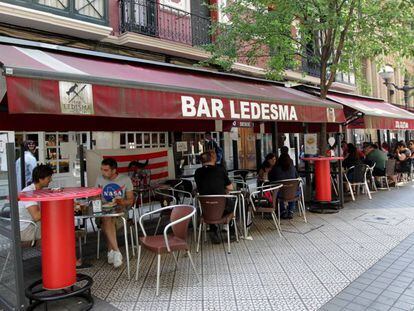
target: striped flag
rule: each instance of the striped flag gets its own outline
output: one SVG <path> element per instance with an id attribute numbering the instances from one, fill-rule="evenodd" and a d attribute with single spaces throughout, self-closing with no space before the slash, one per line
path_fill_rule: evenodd
<path id="1" fill-rule="evenodd" d="M 169 175 L 168 166 L 168 151 L 164 149 L 165 150 L 159 151 L 146 153 L 142 153 L 134 155 L 133 154 L 127 155 L 103 155 L 103 158 L 113 158 L 117 161 L 118 165 L 118 172 L 128 174 L 128 166 L 130 162 L 134 161 L 138 161 L 141 163 L 145 162 L 148 158 L 149 162 L 145 169 L 151 171 L 151 181 L 157 183 L 163 180 L 168 179 Z"/>

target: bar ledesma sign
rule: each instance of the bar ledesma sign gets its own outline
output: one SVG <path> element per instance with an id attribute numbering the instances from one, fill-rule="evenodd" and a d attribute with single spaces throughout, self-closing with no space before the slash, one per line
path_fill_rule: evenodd
<path id="1" fill-rule="evenodd" d="M 199 97 L 197 101 L 193 96 L 181 96 L 182 117 L 196 117 L 201 118 L 224 119 L 259 120 L 298 121 L 298 118 L 295 106 L 280 104 L 258 102 L 229 100 L 214 98 Z"/>

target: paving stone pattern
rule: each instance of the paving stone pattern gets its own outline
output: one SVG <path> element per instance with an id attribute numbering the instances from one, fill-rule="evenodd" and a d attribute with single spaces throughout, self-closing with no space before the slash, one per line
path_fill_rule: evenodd
<path id="1" fill-rule="evenodd" d="M 279 238 L 269 219 L 255 218 L 251 233 L 253 240 L 244 240 L 232 244 L 232 253 L 228 255 L 224 245 L 203 244 L 200 254 L 195 254 L 195 243 L 191 241 L 192 252 L 201 280 L 197 281 L 186 257 L 181 255 L 176 269 L 172 256 L 163 256 L 160 295 L 155 297 L 156 263 L 153 254 L 143 250 L 139 281 L 127 279 L 125 264 L 118 270 L 105 263 L 105 253 L 101 259 L 93 261 L 93 267 L 82 271 L 92 276 L 95 282 L 92 291 L 95 296 L 110 303 L 120 310 L 279 310 L 287 311 L 304 310 L 330 310 L 337 300 L 326 303 L 339 294 L 349 310 L 358 310 L 372 300 L 384 306 L 402 307 L 407 301 L 399 290 L 412 279 L 413 270 L 408 267 L 402 271 L 414 257 L 409 254 L 408 244 L 412 237 L 407 238 L 414 230 L 413 184 L 409 184 L 398 189 L 373 193 L 373 201 L 362 195 L 354 202 L 347 203 L 344 209 L 336 214 L 309 214 L 307 224 L 297 215 L 293 221 L 282 221 L 283 236 Z M 136 258 L 131 258 L 131 275 L 135 274 Z M 377 274 L 374 280 L 370 274 L 363 274 L 367 271 Z M 370 268 L 386 255 L 377 267 Z M 408 295 L 412 289 L 405 289 Z M 393 253 L 387 254 L 396 247 Z M 373 290 L 362 291 L 366 288 Z"/>
<path id="2" fill-rule="evenodd" d="M 392 310 L 405 310 L 409 311 L 414 310 L 414 234 L 412 234 L 402 242 L 373 266 L 354 281 L 340 293 L 327 303 L 321 310 L 327 311 L 346 310 L 352 311 L 365 310 L 375 310 L 379 311 Z"/>

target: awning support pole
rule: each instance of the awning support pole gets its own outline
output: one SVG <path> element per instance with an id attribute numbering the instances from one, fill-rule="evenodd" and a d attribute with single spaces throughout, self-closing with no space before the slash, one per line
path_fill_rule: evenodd
<path id="1" fill-rule="evenodd" d="M 18 189 L 18 191 L 20 191 L 26 187 L 25 164 L 25 149 L 23 144 L 21 144 L 20 147 L 20 173 L 21 185 L 21 189 Z"/>
<path id="2" fill-rule="evenodd" d="M 344 202 L 343 183 L 343 177 L 342 160 L 339 160 L 338 163 L 338 196 L 339 194 L 340 207 L 343 208 L 344 206 Z M 339 133 L 336 134 L 337 149 L 338 155 L 339 157 L 341 154 L 341 145 L 342 131 L 342 127 L 340 124 L 339 129 Z"/>
<path id="3" fill-rule="evenodd" d="M 277 122 L 273 122 L 271 123 L 272 137 L 272 151 L 278 158 L 278 135 Z"/>
<path id="4" fill-rule="evenodd" d="M 81 187 L 85 187 L 85 169 L 84 152 L 84 148 L 82 144 L 81 143 L 78 147 L 78 151 L 80 164 L 80 181 Z"/>

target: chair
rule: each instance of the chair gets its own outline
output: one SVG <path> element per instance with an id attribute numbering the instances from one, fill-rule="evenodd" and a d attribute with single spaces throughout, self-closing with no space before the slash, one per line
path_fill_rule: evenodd
<path id="1" fill-rule="evenodd" d="M 160 202 L 161 209 L 162 208 L 167 207 L 173 205 L 177 205 L 177 201 L 175 197 L 171 194 L 171 188 L 167 188 L 163 189 L 164 188 L 161 188 L 154 190 L 155 199 Z M 160 213 L 159 218 L 157 224 L 154 235 L 157 235 L 158 229 L 161 222 L 162 218 L 166 217 L 170 217 L 171 213 L 171 209 L 168 209 Z"/>
<path id="2" fill-rule="evenodd" d="M 242 170 L 235 170 L 228 173 L 229 177 L 237 178 L 238 177 L 242 179 L 245 182 L 250 171 L 248 170 L 240 169 Z"/>
<path id="3" fill-rule="evenodd" d="M 124 236 L 126 257 L 125 255 L 127 266 L 128 279 L 130 279 L 130 267 L 129 256 L 128 235 L 128 225 L 127 220 L 125 216 L 125 212 L 114 212 L 110 214 L 103 214 L 98 217 L 96 215 L 95 218 L 113 218 L 117 217 L 121 218 L 123 225 Z M 101 230 L 102 229 L 98 228 L 97 235 L 97 259 L 99 259 L 100 241 L 100 234 Z M 130 225 L 131 240 L 131 244 L 133 252 L 134 254 L 134 240 L 132 237 L 132 230 Z M 137 230 L 136 232 L 136 238 L 138 235 Z"/>
<path id="4" fill-rule="evenodd" d="M 38 225 L 34 222 L 29 220 L 19 220 L 19 224 L 26 223 L 30 225 L 28 226 L 33 226 L 34 228 L 33 238 L 30 244 L 30 247 L 34 247 L 36 242 L 36 234 L 38 229 Z M 9 223 L 11 227 L 10 209 L 6 209 L 11 207 L 7 206 L 3 206 L 0 213 L 1 214 L 0 219 L 0 221 L 3 221 Z M 11 252 L 11 248 L 9 248 L 0 274 L 0 282 L 3 278 L 4 273 L 6 270 L 7 264 L 10 258 Z"/>
<path id="5" fill-rule="evenodd" d="M 198 195 L 197 199 L 199 203 L 201 216 L 200 221 L 199 228 L 199 232 L 196 252 L 198 253 L 200 244 L 202 230 L 204 226 L 205 241 L 206 239 L 206 225 L 210 224 L 214 225 L 225 224 L 229 226 L 230 222 L 233 221 L 237 242 L 238 240 L 238 236 L 237 225 L 235 219 L 236 211 L 238 203 L 238 197 L 235 195 Z M 232 212 L 228 214 L 224 215 L 223 214 L 226 208 L 227 203 L 227 199 L 234 199 L 234 208 Z M 227 233 L 228 251 L 229 255 L 231 252 L 230 241 L 230 228 L 228 228 Z"/>
<path id="6" fill-rule="evenodd" d="M 376 163 L 375 162 L 372 166 L 368 166 L 367 174 L 367 178 L 370 182 L 372 190 L 373 191 L 377 191 L 377 187 L 376 185 L 374 173 L 374 169 L 376 165 Z"/>
<path id="7" fill-rule="evenodd" d="M 349 187 L 351 196 L 353 201 L 355 201 L 354 190 L 353 192 L 353 187 L 358 187 L 363 186 L 365 189 L 370 200 L 371 199 L 372 199 L 367 180 L 367 174 L 369 167 L 368 165 L 364 164 L 359 164 L 349 168 L 344 174 L 345 181 L 346 181 Z M 348 176 L 348 175 L 352 176 L 351 181 Z M 358 190 L 358 188 L 355 189 Z"/>
<path id="8" fill-rule="evenodd" d="M 157 210 L 148 212 L 140 217 L 139 223 L 144 236 L 139 239 L 136 273 L 135 279 L 138 280 L 139 267 L 140 263 L 141 248 L 143 247 L 157 255 L 157 270 L 156 293 L 157 297 L 159 294 L 159 286 L 161 262 L 161 254 L 170 253 L 174 256 L 174 259 L 177 265 L 177 259 L 174 252 L 183 250 L 186 251 L 189 259 L 198 279 L 198 275 L 187 243 L 188 231 L 188 227 L 190 220 L 194 215 L 196 211 L 195 207 L 188 205 L 176 205 L 172 206 L 166 207 Z M 147 236 L 145 229 L 142 222 L 143 218 L 155 213 L 162 212 L 166 210 L 171 210 L 170 223 L 165 227 L 162 235 L 151 236 Z M 170 227 L 172 230 L 172 234 L 167 234 Z"/>
<path id="9" fill-rule="evenodd" d="M 384 176 L 376 176 L 378 177 L 381 184 L 381 187 L 377 189 L 381 189 L 382 190 L 387 189 L 389 192 L 390 190 L 389 184 L 388 181 L 388 177 L 393 176 L 395 176 L 395 172 L 396 160 L 394 159 L 388 159 L 386 163 L 385 174 Z M 386 187 L 383 187 L 384 183 L 385 180 L 385 183 Z"/>
<path id="10" fill-rule="evenodd" d="M 274 185 L 266 185 L 259 187 L 255 188 L 255 190 L 251 192 L 249 199 L 254 212 L 257 213 L 264 213 L 271 214 L 275 227 L 278 233 L 281 238 L 280 214 L 280 209 L 279 205 L 277 201 L 277 197 L 279 190 L 284 186 L 280 184 L 276 186 Z M 275 212 L 277 208 L 277 216 Z"/>
<path id="11" fill-rule="evenodd" d="M 293 202 L 297 202 L 298 205 L 299 215 L 303 217 L 306 224 L 307 222 L 305 204 L 304 200 L 303 191 L 303 182 L 301 178 L 296 178 L 294 179 L 290 179 L 280 180 L 274 183 L 274 185 L 282 184 L 282 188 L 279 191 L 278 195 L 278 199 L 286 203 Z M 301 192 L 298 195 L 298 189 Z"/>

